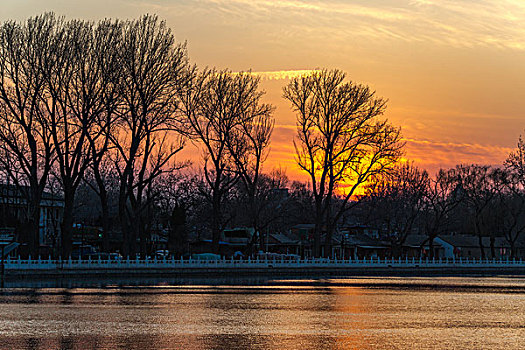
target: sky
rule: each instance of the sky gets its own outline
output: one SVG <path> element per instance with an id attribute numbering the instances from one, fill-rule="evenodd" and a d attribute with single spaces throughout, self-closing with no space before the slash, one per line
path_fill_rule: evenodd
<path id="1" fill-rule="evenodd" d="M 346 72 L 349 80 L 371 86 L 379 96 L 389 100 L 385 116 L 393 124 L 401 127 L 406 144 L 405 157 L 433 173 L 441 167 L 452 167 L 459 163 L 476 163 L 501 165 L 525 129 L 525 1 L 519 0 L 326 0 L 322 1 L 300 0 L 83 0 L 2 0 L 0 7 L 0 21 L 11 19 L 19 20 L 48 11 L 71 18 L 79 18 L 95 20 L 105 18 L 134 18 L 146 13 L 156 14 L 171 27 L 178 41 L 186 41 L 190 60 L 199 65 L 239 71 L 251 70 L 261 75 L 261 86 L 266 92 L 264 100 L 275 105 L 276 124 L 265 170 L 281 166 L 291 178 L 305 179 L 295 164 L 292 141 L 295 134 L 295 117 L 288 103 L 281 98 L 283 88 L 291 78 L 311 69 L 338 68 Z M 190 147 L 184 155 L 195 158 L 195 150 Z"/>

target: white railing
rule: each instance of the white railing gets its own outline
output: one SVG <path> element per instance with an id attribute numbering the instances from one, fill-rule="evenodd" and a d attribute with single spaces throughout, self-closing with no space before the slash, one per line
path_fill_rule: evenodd
<path id="1" fill-rule="evenodd" d="M 243 260 L 225 259 L 217 260 L 175 259 L 171 258 L 163 259 L 125 259 L 117 260 L 85 259 L 81 260 L 73 259 L 62 260 L 50 259 L 33 259 L 7 258 L 4 262 L 6 271 L 27 270 L 93 270 L 133 270 L 142 269 L 146 270 L 195 269 L 238 269 L 261 268 L 357 268 L 361 267 L 374 268 L 402 267 L 409 268 L 425 267 L 446 268 L 525 268 L 525 261 L 517 260 L 461 259 L 420 259 L 410 258 L 388 259 L 329 259 L 325 258 L 292 260 L 276 259 L 247 259 Z"/>

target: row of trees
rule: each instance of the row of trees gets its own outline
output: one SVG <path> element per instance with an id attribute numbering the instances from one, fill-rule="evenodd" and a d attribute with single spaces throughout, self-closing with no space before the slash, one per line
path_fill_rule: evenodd
<path id="1" fill-rule="evenodd" d="M 485 249 L 489 249 L 490 257 L 496 258 L 495 237 L 504 237 L 511 248 L 511 258 L 516 256 L 516 244 L 525 231 L 525 144 L 520 137 L 516 150 L 511 153 L 503 165 L 499 167 L 475 164 L 469 165 L 459 165 L 453 168 L 439 171 L 435 177 L 430 177 L 427 172 L 408 163 L 396 166 L 393 171 L 370 184 L 363 199 L 367 214 L 367 219 L 388 232 L 392 243 L 393 252 L 399 254 L 401 246 L 410 234 L 417 233 L 426 235 L 430 248 L 432 248 L 434 239 L 440 234 L 457 233 L 468 233 L 477 235 L 482 258 L 487 257 Z M 484 247 L 483 237 L 490 237 L 490 247 Z M 432 256 L 434 249 L 429 249 Z"/>
<path id="2" fill-rule="evenodd" d="M 153 226 L 163 220 L 170 228 L 170 247 L 182 253 L 181 245 L 190 229 L 211 236 L 213 249 L 218 252 L 221 232 L 228 226 L 240 225 L 253 227 L 257 233 L 250 245 L 264 247 L 264 231 L 284 231 L 294 223 L 314 223 L 313 254 L 320 257 L 322 245 L 329 255 L 334 234 L 341 223 L 355 221 L 374 223 L 390 235 L 394 252 L 398 251 L 408 235 L 416 231 L 426 233 L 431 246 L 436 235 L 452 231 L 474 231 L 479 237 L 490 236 L 494 256 L 494 236 L 503 234 L 513 247 L 525 227 L 522 219 L 524 198 L 524 145 L 522 140 L 502 168 L 474 165 L 439 171 L 435 178 L 410 164 L 398 164 L 404 150 L 400 130 L 383 118 L 387 103 L 368 87 L 347 80 L 340 70 L 321 70 L 293 79 L 283 90 L 283 98 L 289 102 L 296 115 L 297 134 L 294 140 L 297 164 L 309 177 L 309 185 L 289 181 L 283 171 L 263 172 L 274 124 L 274 107 L 263 102 L 258 78 L 255 74 L 197 68 L 189 62 L 185 45 L 176 42 L 170 29 L 154 16 L 144 16 L 137 20 L 69 21 L 46 13 L 21 23 L 7 21 L 0 28 L 0 170 L 3 182 L 13 184 L 23 196 L 27 205 L 18 230 L 20 241 L 27 244 L 31 253 L 36 254 L 38 246 L 40 211 L 44 190 L 59 193 L 64 199 L 64 210 L 58 242 L 63 256 L 71 255 L 73 221 L 85 217 L 89 199 L 104 233 L 104 250 L 109 248 L 109 232 L 118 231 L 122 236 L 121 252 L 125 255 L 146 252 Z M 190 168 L 190 162 L 176 161 L 176 155 L 189 143 L 195 143 L 202 155 L 201 167 Z M 461 211 L 463 220 L 455 220 Z"/>
<path id="3" fill-rule="evenodd" d="M 104 232 L 109 232 L 110 218 L 110 192 L 116 190 L 119 223 L 123 238 L 122 253 L 134 256 L 139 240 L 141 252 L 145 252 L 148 235 L 148 217 L 160 194 L 164 178 L 185 167 L 187 163 L 175 161 L 175 156 L 188 141 L 197 142 L 202 150 L 207 198 L 213 205 L 213 243 L 217 250 L 223 222 L 221 205 L 229 189 L 240 180 L 245 186 L 253 205 L 262 164 L 265 159 L 273 127 L 272 106 L 262 103 L 258 77 L 248 73 L 236 73 L 207 69 L 200 71 L 189 63 L 185 45 L 177 43 L 169 28 L 153 15 L 130 21 L 104 20 L 97 23 L 79 20 L 68 21 L 48 13 L 20 23 L 8 20 L 0 28 L 0 167 L 4 182 L 13 184 L 23 196 L 27 204 L 19 231 L 20 241 L 28 244 L 30 253 L 37 254 L 41 203 L 44 190 L 57 190 L 64 199 L 64 210 L 59 239 L 62 256 L 70 256 L 72 247 L 72 230 L 79 187 L 87 185 L 98 195 Z"/>

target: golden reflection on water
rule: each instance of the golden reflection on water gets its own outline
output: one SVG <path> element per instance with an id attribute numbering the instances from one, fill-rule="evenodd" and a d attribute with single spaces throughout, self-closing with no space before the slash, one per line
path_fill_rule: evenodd
<path id="1" fill-rule="evenodd" d="M 521 279 L 392 279 L 328 280 L 321 283 L 305 281 L 269 286 L 188 286 L 87 288 L 61 289 L 8 290 L 0 294 L 0 349 L 283 349 L 288 350 L 327 349 L 523 349 L 525 334 L 525 282 Z"/>

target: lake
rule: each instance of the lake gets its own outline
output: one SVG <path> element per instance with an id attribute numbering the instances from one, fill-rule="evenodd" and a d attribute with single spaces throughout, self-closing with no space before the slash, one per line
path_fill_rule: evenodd
<path id="1" fill-rule="evenodd" d="M 10 282 L 0 293 L 0 349 L 301 349 L 525 349 L 525 279 L 517 277 L 443 277 L 437 278 L 391 277 L 314 279 L 220 279 L 216 275 L 214 279 L 107 281 L 38 281 Z"/>

